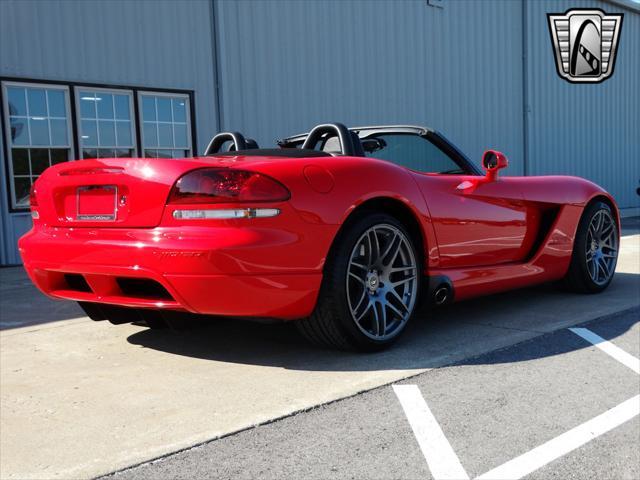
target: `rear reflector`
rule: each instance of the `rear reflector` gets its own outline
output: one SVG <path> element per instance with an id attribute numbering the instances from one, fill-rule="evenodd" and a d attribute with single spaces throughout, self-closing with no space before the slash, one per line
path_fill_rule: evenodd
<path id="1" fill-rule="evenodd" d="M 175 210 L 173 213 L 173 218 L 178 219 L 194 220 L 201 219 L 226 219 L 249 218 L 263 218 L 276 216 L 280 213 L 280 209 L 270 208 L 246 208 L 242 209 L 208 209 L 186 210 Z"/>
<path id="2" fill-rule="evenodd" d="M 38 206 L 37 197 L 35 188 L 35 184 L 32 184 L 30 189 L 29 200 L 31 212 L 31 215 L 33 219 L 39 219 L 39 213 L 36 209 Z"/>
<path id="3" fill-rule="evenodd" d="M 277 181 L 265 175 L 255 172 L 223 168 L 206 168 L 188 172 L 178 180 L 172 190 L 168 204 L 201 204 L 251 202 L 274 202 L 285 201 L 290 198 L 290 193 L 287 188 Z"/>

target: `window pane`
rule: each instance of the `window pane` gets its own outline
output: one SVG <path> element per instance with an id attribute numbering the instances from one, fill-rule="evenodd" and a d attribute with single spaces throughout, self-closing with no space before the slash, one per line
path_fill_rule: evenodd
<path id="1" fill-rule="evenodd" d="M 98 121 L 99 135 L 99 145 L 104 146 L 115 146 L 115 126 L 113 121 Z"/>
<path id="2" fill-rule="evenodd" d="M 388 160 L 400 165 L 416 170 L 429 173 L 463 173 L 455 161 L 447 155 L 435 145 L 426 139 L 420 136 L 405 134 L 391 134 L 378 136 L 386 142 L 386 146 L 382 149 L 367 155 L 377 158 Z"/>
<path id="3" fill-rule="evenodd" d="M 188 157 L 188 151 L 184 150 L 173 150 L 173 158 L 177 158 L 176 159 Z"/>
<path id="4" fill-rule="evenodd" d="M 175 146 L 185 148 L 188 146 L 187 139 L 187 128 L 186 124 L 175 124 L 174 126 Z"/>
<path id="5" fill-rule="evenodd" d="M 29 158 L 27 149 L 12 149 L 13 171 L 13 175 L 30 175 L 29 164 Z"/>
<path id="6" fill-rule="evenodd" d="M 96 92 L 96 101 L 98 117 L 100 119 L 114 119 L 113 99 L 113 95 L 102 92 Z"/>
<path id="7" fill-rule="evenodd" d="M 170 150 L 158 150 L 157 153 L 157 157 L 160 158 L 172 158 L 172 151 Z"/>
<path id="8" fill-rule="evenodd" d="M 156 121 L 155 101 L 155 97 L 142 96 L 142 103 L 143 121 Z"/>
<path id="9" fill-rule="evenodd" d="M 14 180 L 14 186 L 16 201 L 16 206 L 20 208 L 25 207 L 29 207 L 29 197 L 31 182 L 29 177 L 24 178 L 20 177 L 16 177 Z"/>
<path id="10" fill-rule="evenodd" d="M 94 94 L 90 92 L 84 91 L 80 91 L 80 102 L 81 118 L 96 118 L 96 102 Z"/>
<path id="11" fill-rule="evenodd" d="M 41 117 L 31 117 L 29 120 L 29 125 L 31 133 L 31 145 L 49 145 L 49 137 L 48 124 L 47 120 Z"/>
<path id="12" fill-rule="evenodd" d="M 94 120 L 83 120 L 81 123 L 82 134 L 81 139 L 82 145 L 87 146 L 98 146 L 97 129 L 97 122 Z"/>
<path id="13" fill-rule="evenodd" d="M 19 116 L 27 116 L 25 94 L 25 88 L 10 87 L 7 88 L 9 108 L 9 114 Z"/>
<path id="14" fill-rule="evenodd" d="M 158 121 L 172 122 L 171 103 L 171 99 L 164 97 L 158 97 L 157 101 Z"/>
<path id="15" fill-rule="evenodd" d="M 97 149 L 83 149 L 82 153 L 82 157 L 86 159 L 89 159 L 98 158 Z"/>
<path id="16" fill-rule="evenodd" d="M 121 158 L 133 157 L 133 150 L 131 149 L 116 149 L 115 152 L 115 156 Z"/>
<path id="17" fill-rule="evenodd" d="M 98 157 L 101 158 L 114 158 L 115 156 L 115 150 L 113 149 L 98 149 Z"/>
<path id="18" fill-rule="evenodd" d="M 114 95 L 115 111 L 115 118 L 119 119 L 130 120 L 130 97 L 127 95 Z"/>
<path id="19" fill-rule="evenodd" d="M 51 149 L 50 151 L 51 163 L 53 165 L 59 163 L 61 163 L 67 161 L 68 157 L 68 150 L 66 149 Z"/>
<path id="20" fill-rule="evenodd" d="M 61 90 L 47 90 L 49 110 L 49 116 L 56 117 L 66 117 L 66 110 L 64 92 Z"/>
<path id="21" fill-rule="evenodd" d="M 31 167 L 33 175 L 40 175 L 45 169 L 49 167 L 49 153 L 48 149 L 31 149 Z"/>
<path id="22" fill-rule="evenodd" d="M 154 158 L 157 157 L 157 151 L 155 150 L 145 150 L 144 153 L 144 157 L 150 157 Z"/>
<path id="23" fill-rule="evenodd" d="M 29 88 L 27 91 L 28 103 L 29 111 L 29 115 L 34 116 L 47 116 L 46 100 L 45 93 L 45 89 L 36 89 Z"/>
<path id="24" fill-rule="evenodd" d="M 176 99 L 178 98 L 172 100 L 173 106 L 173 122 L 186 122 L 186 110 L 185 105 L 186 99 Z"/>
<path id="25" fill-rule="evenodd" d="M 157 133 L 156 128 L 156 123 L 149 123 L 145 122 L 143 127 L 144 131 L 143 130 L 144 141 L 145 147 L 153 147 L 158 145 Z"/>
<path id="26" fill-rule="evenodd" d="M 127 121 L 116 121 L 117 141 L 117 146 L 131 146 L 132 144 L 131 126 L 131 122 Z"/>
<path id="27" fill-rule="evenodd" d="M 52 119 L 50 120 L 51 140 L 51 145 L 67 145 L 68 143 L 66 120 L 62 120 Z"/>
<path id="28" fill-rule="evenodd" d="M 12 145 L 29 145 L 28 127 L 26 119 L 22 119 L 10 118 L 10 125 L 12 141 Z"/>
<path id="29" fill-rule="evenodd" d="M 164 147 L 173 147 L 173 139 L 172 128 L 171 124 L 158 124 L 158 134 L 159 146 Z"/>

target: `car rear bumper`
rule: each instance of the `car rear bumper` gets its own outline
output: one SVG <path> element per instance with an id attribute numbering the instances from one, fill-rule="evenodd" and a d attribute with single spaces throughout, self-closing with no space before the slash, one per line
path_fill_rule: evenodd
<path id="1" fill-rule="evenodd" d="M 38 226 L 20 239 L 19 246 L 26 270 L 37 287 L 46 294 L 55 298 L 141 308 L 177 310 L 214 315 L 292 319 L 308 316 L 314 308 L 322 278 L 322 250 L 328 248 L 331 232 L 317 232 L 313 244 L 301 241 L 301 236 L 289 231 L 274 228 L 202 227 L 178 227 L 143 229 L 77 229 Z"/>

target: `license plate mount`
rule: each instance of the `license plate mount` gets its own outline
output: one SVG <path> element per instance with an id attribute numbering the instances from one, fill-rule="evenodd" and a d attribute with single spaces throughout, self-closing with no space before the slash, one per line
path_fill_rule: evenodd
<path id="1" fill-rule="evenodd" d="M 81 221 L 115 221 L 117 216 L 117 187 L 113 185 L 93 185 L 89 186 L 82 186 L 77 188 L 77 207 L 76 220 Z"/>

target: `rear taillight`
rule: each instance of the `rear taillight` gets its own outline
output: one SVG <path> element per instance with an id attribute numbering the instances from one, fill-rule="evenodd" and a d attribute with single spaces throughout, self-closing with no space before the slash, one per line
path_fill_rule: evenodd
<path id="1" fill-rule="evenodd" d="M 30 189 L 29 199 L 31 211 L 31 214 L 33 219 L 37 219 L 39 218 L 39 214 L 37 210 L 36 209 L 38 206 L 37 196 L 36 194 L 35 185 L 32 184 L 31 188 Z"/>
<path id="2" fill-rule="evenodd" d="M 228 169 L 208 168 L 193 171 L 186 174 L 177 181 L 171 192 L 168 203 L 173 204 L 208 204 L 246 202 L 276 202 L 288 200 L 291 193 L 279 182 L 265 175 L 255 172 Z"/>

